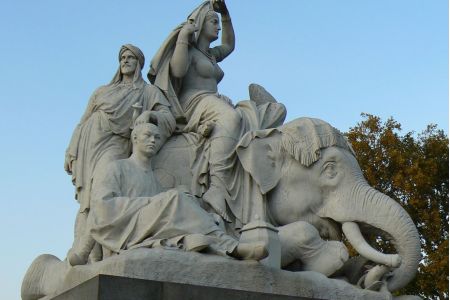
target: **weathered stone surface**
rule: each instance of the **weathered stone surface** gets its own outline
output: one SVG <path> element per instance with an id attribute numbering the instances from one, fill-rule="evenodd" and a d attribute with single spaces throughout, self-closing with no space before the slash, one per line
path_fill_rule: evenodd
<path id="1" fill-rule="evenodd" d="M 235 39 L 232 21 L 224 0 L 206 0 L 172 31 L 151 61 L 148 77 L 152 86 L 142 80 L 143 53 L 133 45 L 124 45 L 119 52 L 120 67 L 111 83 L 95 92 L 66 152 L 65 169 L 72 177 L 81 207 L 76 219 L 74 243 L 64 263 L 52 255 L 40 255 L 27 271 L 22 286 L 22 300 L 34 300 L 52 296 L 80 285 L 78 293 L 92 294 L 96 282 L 82 283 L 101 274 L 123 277 L 127 280 L 148 280 L 173 284 L 311 298 L 334 299 L 391 299 L 390 291 L 400 290 L 414 278 L 421 257 L 419 235 L 408 213 L 394 200 L 372 188 L 365 180 L 354 153 L 344 136 L 328 123 L 313 118 L 298 118 L 282 126 L 287 110 L 261 86 L 250 85 L 250 99 L 233 105 L 230 99 L 218 93 L 218 85 L 224 74 L 218 64 L 234 51 Z M 390 239 L 396 250 L 395 254 L 382 253 L 371 247 L 361 231 L 374 229 Z M 370 264 L 364 265 L 350 263 L 347 249 L 342 241 L 342 231 L 353 248 Z M 220 254 L 253 261 L 240 261 L 205 254 L 148 249 L 161 246 Z M 369 289 L 387 292 L 374 292 L 351 286 L 349 281 Z M 249 226 L 259 220 L 272 224 L 261 226 Z M 219 38 L 220 30 L 222 43 L 211 48 L 211 43 Z M 280 270 L 279 267 L 305 271 L 296 273 Z M 342 280 L 327 279 L 337 272 Z M 134 293 L 133 283 L 124 292 Z M 155 154 L 167 137 L 159 156 Z M 237 230 L 244 228 L 240 240 Z M 122 252 L 142 246 L 140 250 Z M 77 294 L 79 299 L 89 296 Z M 89 261 L 101 262 L 84 265 Z"/>
<path id="2" fill-rule="evenodd" d="M 127 278 L 107 275 L 99 275 L 74 288 L 55 297 L 51 300 L 76 300 L 80 299 L 87 300 L 178 300 L 208 300 L 212 299 L 217 300 L 314 300 L 311 298 L 298 297 L 246 291 L 231 289 L 217 288 L 186 284 Z"/>
<path id="3" fill-rule="evenodd" d="M 151 249 L 136 249 L 117 256 L 113 256 L 95 264 L 72 267 L 68 269 L 64 282 L 60 286 L 59 293 L 66 291 L 100 274 L 173 283 L 238 290 L 253 292 L 310 298 L 315 299 L 390 299 L 390 295 L 360 289 L 340 280 L 329 279 L 320 273 L 312 272 L 293 272 L 268 268 L 255 261 L 239 261 L 219 256 L 173 250 Z"/>

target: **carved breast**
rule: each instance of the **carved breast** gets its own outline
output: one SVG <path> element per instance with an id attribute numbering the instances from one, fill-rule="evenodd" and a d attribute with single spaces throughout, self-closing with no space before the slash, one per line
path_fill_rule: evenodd
<path id="1" fill-rule="evenodd" d="M 213 62 L 207 58 L 203 56 L 197 56 L 196 59 L 196 63 L 195 65 L 197 73 L 202 77 L 207 78 L 214 78 L 217 82 L 221 81 L 224 75 L 224 73 L 217 63 Z"/>

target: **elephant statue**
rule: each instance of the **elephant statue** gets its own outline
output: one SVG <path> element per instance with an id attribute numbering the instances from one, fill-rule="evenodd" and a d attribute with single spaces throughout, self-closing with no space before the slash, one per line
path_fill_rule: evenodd
<path id="1" fill-rule="evenodd" d="M 342 242 L 343 234 L 362 258 L 377 265 L 361 278 L 363 286 L 367 288 L 383 280 L 386 290 L 393 291 L 402 288 L 414 278 L 421 258 L 419 237 L 416 227 L 407 212 L 394 200 L 371 187 L 364 178 L 353 151 L 346 139 L 338 130 L 322 120 L 310 118 L 299 118 L 276 128 L 252 131 L 245 134 L 236 147 L 238 163 L 251 178 L 265 202 L 267 210 L 267 217 L 279 230 L 282 252 L 282 266 L 287 267 L 297 260 L 302 264 L 304 270 L 316 270 L 328 276 L 337 271 L 348 258 L 345 247 Z M 178 135 L 172 137 L 160 151 L 154 165 L 155 171 L 162 184 L 169 188 L 178 185 L 191 185 L 199 142 L 195 136 Z M 371 247 L 363 237 L 366 231 L 376 232 L 385 237 L 395 246 L 397 254 L 384 254 Z M 331 253 L 335 253 L 336 259 L 327 262 L 339 261 L 335 267 L 321 271 L 321 264 L 316 262 L 327 257 Z M 308 255 L 312 245 L 316 245 L 314 255 Z"/>

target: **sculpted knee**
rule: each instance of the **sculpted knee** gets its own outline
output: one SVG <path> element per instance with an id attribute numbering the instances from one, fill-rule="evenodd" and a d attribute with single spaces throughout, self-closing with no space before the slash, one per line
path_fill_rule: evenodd
<path id="1" fill-rule="evenodd" d="M 279 228 L 279 235 L 283 245 L 285 245 L 288 247 L 294 247 L 299 248 L 307 246 L 311 246 L 312 244 L 316 243 L 321 240 L 318 230 L 313 226 L 307 222 L 298 221 L 284 226 Z"/>
<path id="2" fill-rule="evenodd" d="M 221 127 L 225 128 L 230 131 L 237 132 L 239 129 L 241 125 L 241 116 L 233 107 L 228 105 L 229 104 L 224 104 L 217 108 L 218 109 L 219 117 L 216 124 L 216 127 Z"/>

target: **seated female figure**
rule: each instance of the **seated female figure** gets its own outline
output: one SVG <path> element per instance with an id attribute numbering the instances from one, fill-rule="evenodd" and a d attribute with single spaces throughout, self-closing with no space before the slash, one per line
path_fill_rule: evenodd
<path id="1" fill-rule="evenodd" d="M 210 44 L 218 38 L 221 28 L 218 14 L 214 11 L 210 1 L 206 1 L 201 5 L 188 17 L 188 21 L 176 28 L 162 48 L 161 53 L 167 51 L 166 70 L 175 90 L 172 97 L 168 97 L 175 115 L 182 115 L 186 122 L 183 129 L 184 132 L 197 132 L 209 137 L 209 145 L 210 149 L 209 166 L 210 173 L 209 182 L 209 188 L 202 197 L 212 208 L 226 220 L 230 220 L 226 208 L 226 201 L 229 197 L 228 188 L 230 177 L 228 173 L 232 167 L 235 155 L 234 148 L 238 141 L 241 118 L 232 105 L 229 99 L 218 94 L 218 84 L 225 75 L 217 63 L 223 60 L 234 50 L 235 40 L 232 24 L 229 14 L 224 2 L 222 2 L 218 10 L 222 16 L 222 45 L 210 49 Z M 158 56 L 152 62 L 152 68 L 149 74 L 149 79 L 164 90 L 168 90 L 161 85 L 161 69 L 164 73 L 164 67 L 158 65 Z"/>

